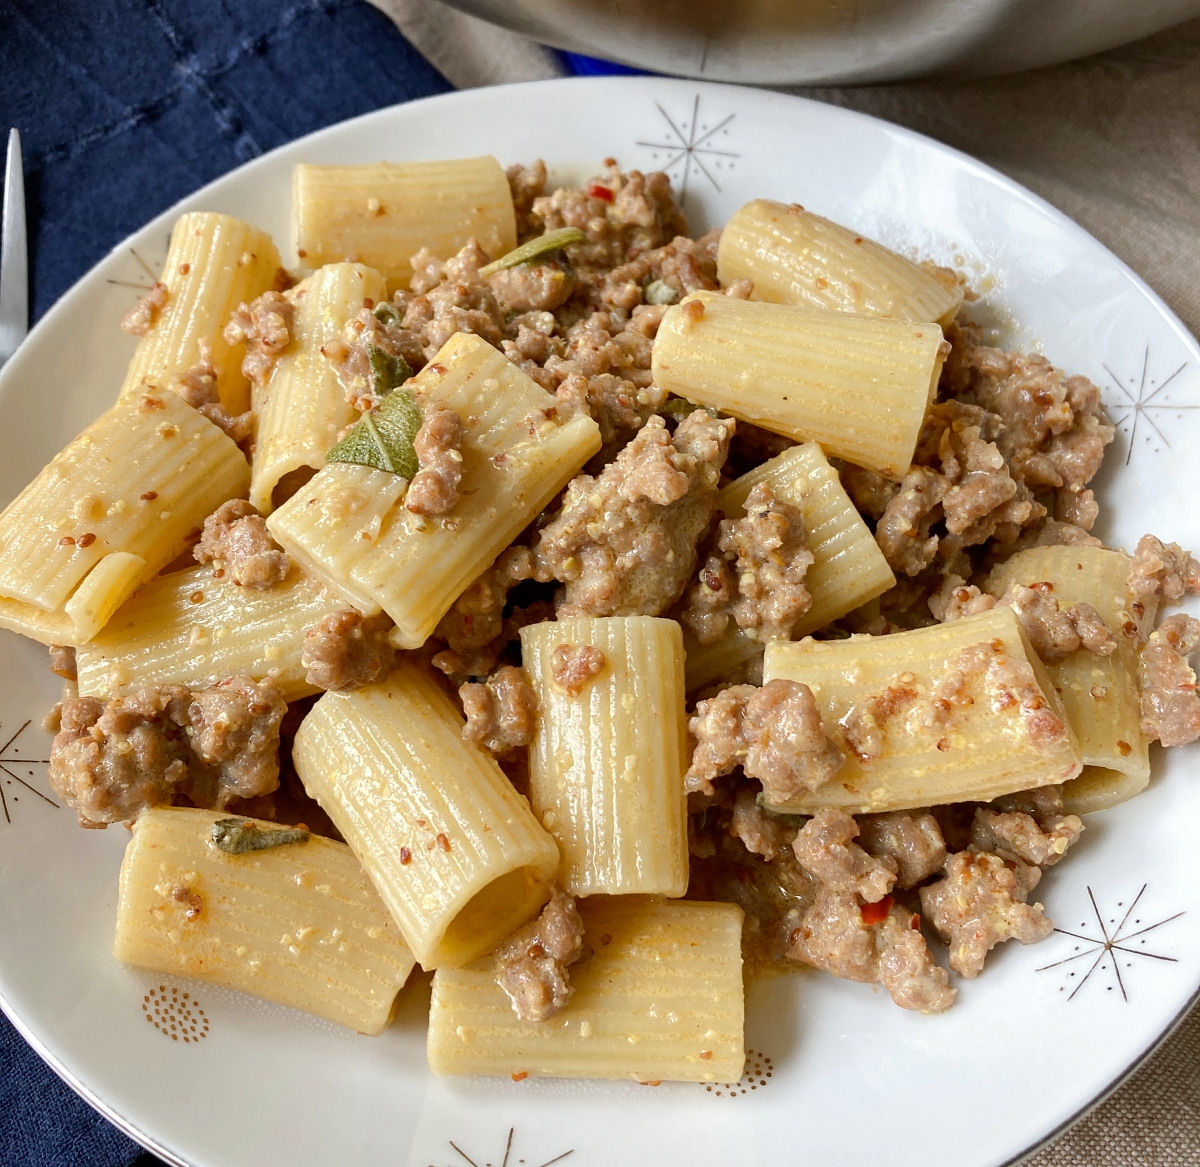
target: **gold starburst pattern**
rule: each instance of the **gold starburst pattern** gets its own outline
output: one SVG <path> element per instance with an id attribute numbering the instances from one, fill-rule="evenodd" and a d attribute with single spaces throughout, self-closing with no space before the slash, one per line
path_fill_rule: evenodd
<path id="1" fill-rule="evenodd" d="M 737 115 L 732 113 L 710 125 L 702 120 L 700 95 L 696 94 L 689 117 L 675 118 L 659 103 L 654 103 L 666 126 L 662 139 L 657 141 L 638 140 L 636 144 L 652 151 L 651 158 L 676 182 L 681 200 L 686 197 L 693 170 L 704 176 L 716 191 L 721 191 L 722 171 L 733 170 L 740 154 L 724 147 L 724 140 L 729 134 L 729 127 Z"/>
<path id="2" fill-rule="evenodd" d="M 1095 925 L 1086 919 L 1079 926 L 1079 932 L 1055 927 L 1055 932 L 1076 941 L 1072 955 L 1039 968 L 1038 973 L 1058 969 L 1065 975 L 1058 991 L 1069 992 L 1067 999 L 1071 1000 L 1095 977 L 1095 983 L 1111 982 L 1105 985 L 1107 993 L 1118 989 L 1124 1002 L 1129 1000 L 1127 981 L 1134 967 L 1145 961 L 1176 963 L 1178 958 L 1150 950 L 1149 934 L 1181 917 L 1184 913 L 1178 912 L 1148 924 L 1137 909 L 1149 885 L 1144 884 L 1131 902 L 1120 901 L 1108 913 L 1101 910 L 1091 887 L 1087 888 L 1090 905 L 1095 918 Z"/>
<path id="3" fill-rule="evenodd" d="M 1128 442 L 1125 464 L 1129 464 L 1140 430 L 1144 444 L 1162 443 L 1154 446 L 1156 454 L 1172 446 L 1167 434 L 1172 413 L 1180 421 L 1184 412 L 1199 409 L 1199 405 L 1182 403 L 1172 399 L 1171 385 L 1187 366 L 1186 360 L 1164 375 L 1152 373 L 1150 347 L 1146 344 L 1140 372 L 1124 377 L 1120 376 L 1107 364 L 1102 365 L 1105 372 L 1120 395 L 1108 408 L 1115 424 L 1124 431 Z"/>
<path id="4" fill-rule="evenodd" d="M 19 742 L 22 736 L 32 723 L 27 719 L 0 747 L 0 806 L 7 824 L 12 824 L 14 814 L 23 799 L 37 799 L 57 809 L 59 805 L 30 782 L 35 775 L 34 767 L 48 764 L 49 758 L 26 757 Z"/>

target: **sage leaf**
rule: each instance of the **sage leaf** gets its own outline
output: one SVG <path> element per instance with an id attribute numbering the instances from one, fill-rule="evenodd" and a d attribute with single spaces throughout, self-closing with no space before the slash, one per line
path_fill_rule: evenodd
<path id="1" fill-rule="evenodd" d="M 402 356 L 394 356 L 379 346 L 367 343 L 366 351 L 372 370 L 372 388 L 375 396 L 381 400 L 412 376 L 412 370 Z"/>
<path id="2" fill-rule="evenodd" d="M 573 244 L 587 242 L 589 238 L 581 229 L 570 227 L 548 232 L 537 238 L 529 241 L 498 259 L 479 269 L 479 276 L 484 279 L 501 270 L 540 259 Z"/>
<path id="3" fill-rule="evenodd" d="M 412 390 L 398 389 L 386 395 L 377 410 L 365 414 L 349 433 L 326 454 L 325 461 L 354 463 L 397 474 L 411 480 L 420 468 L 413 443 L 422 422 L 420 409 Z"/>
<path id="4" fill-rule="evenodd" d="M 242 854 L 254 851 L 267 850 L 286 845 L 306 843 L 311 835 L 307 829 L 296 827 L 269 828 L 260 826 L 250 819 L 228 818 L 215 821 L 211 828 L 211 836 L 218 849 L 227 854 Z"/>

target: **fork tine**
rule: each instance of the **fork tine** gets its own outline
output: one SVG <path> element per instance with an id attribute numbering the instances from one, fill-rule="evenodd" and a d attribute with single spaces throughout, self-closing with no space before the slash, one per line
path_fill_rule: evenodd
<path id="1" fill-rule="evenodd" d="M 0 365 L 4 365 L 28 332 L 28 267 L 22 157 L 19 130 L 12 128 L 8 139 L 0 248 Z"/>

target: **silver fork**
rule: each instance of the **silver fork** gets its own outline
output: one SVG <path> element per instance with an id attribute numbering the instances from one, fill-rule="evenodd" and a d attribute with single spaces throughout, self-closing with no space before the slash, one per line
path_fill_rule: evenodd
<path id="1" fill-rule="evenodd" d="M 19 130 L 12 128 L 8 140 L 2 217 L 0 223 L 0 367 L 10 358 L 28 332 L 28 276 L 26 226 L 22 159 Z"/>

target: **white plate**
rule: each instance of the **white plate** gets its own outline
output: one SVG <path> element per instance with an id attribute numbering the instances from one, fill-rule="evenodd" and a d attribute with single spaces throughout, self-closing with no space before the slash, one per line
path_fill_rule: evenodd
<path id="1" fill-rule="evenodd" d="M 70 812 L 49 804 L 40 718 L 57 694 L 43 648 L 0 633 L 0 743 L 0 865 L 0 997 L 7 1013 L 68 1081 L 131 1134 L 172 1162 L 218 1167 L 341 1165 L 345 1167 L 539 1167 L 569 1152 L 572 1167 L 618 1163 L 726 1167 L 762 1163 L 990 1167 L 1012 1160 L 1076 1116 L 1142 1058 L 1191 1001 L 1200 979 L 1200 849 L 1194 845 L 1200 801 L 1193 749 L 1156 756 L 1152 787 L 1130 804 L 1093 817 L 1079 847 L 1038 888 L 1050 915 L 1065 930 L 1032 947 L 1004 944 L 947 1014 L 929 1018 L 899 1010 L 872 988 L 816 974 L 781 977 L 750 987 L 747 1015 L 748 1074 L 738 1086 L 432 1078 L 424 1061 L 426 982 L 408 987 L 396 1024 L 374 1040 L 244 996 L 123 966 L 109 955 L 124 830 L 81 832 Z M 750 196 L 796 201 L 894 245 L 964 266 L 989 288 L 981 308 L 1007 325 L 1008 341 L 1038 347 L 1060 365 L 1095 379 L 1122 424 L 1101 480 L 1105 541 L 1130 547 L 1145 530 L 1197 546 L 1200 518 L 1193 506 L 1200 466 L 1189 454 L 1200 408 L 1200 349 L 1147 286 L 1082 230 L 1007 179 L 943 146 L 864 116 L 778 94 L 647 77 L 559 81 L 454 94 L 379 112 L 316 134 L 245 166 L 159 217 L 96 267 L 47 315 L 0 378 L 0 499 L 9 500 L 64 443 L 113 399 L 134 344 L 116 325 L 147 279 L 135 253 L 157 273 L 173 218 L 184 209 L 220 210 L 249 220 L 287 243 L 292 164 L 495 154 L 505 163 L 545 156 L 561 178 L 583 179 L 609 154 L 628 167 L 665 167 L 684 189 L 693 225 L 719 223 Z"/>

